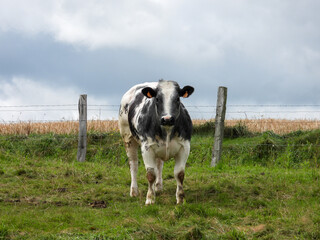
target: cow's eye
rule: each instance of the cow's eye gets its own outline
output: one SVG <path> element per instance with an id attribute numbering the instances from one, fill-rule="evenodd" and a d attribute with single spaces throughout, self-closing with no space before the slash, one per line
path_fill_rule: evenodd
<path id="1" fill-rule="evenodd" d="M 177 101 L 178 102 L 180 102 L 180 98 L 178 96 Z"/>

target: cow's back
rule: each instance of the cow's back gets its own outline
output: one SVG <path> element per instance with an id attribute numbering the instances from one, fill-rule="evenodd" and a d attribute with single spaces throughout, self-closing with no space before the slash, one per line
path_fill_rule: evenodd
<path id="1" fill-rule="evenodd" d="M 133 108 L 138 107 L 135 105 L 139 104 L 143 104 L 144 103 L 143 99 L 138 99 L 142 97 L 142 95 L 141 90 L 146 87 L 156 88 L 156 87 L 158 83 L 156 82 L 148 82 L 140 84 L 134 86 L 127 91 L 123 96 L 121 100 L 120 108 L 119 113 L 119 125 L 120 133 L 126 143 L 127 143 L 131 142 L 133 138 L 133 134 L 130 128 L 129 118 L 130 110 L 131 108 L 131 114 Z"/>

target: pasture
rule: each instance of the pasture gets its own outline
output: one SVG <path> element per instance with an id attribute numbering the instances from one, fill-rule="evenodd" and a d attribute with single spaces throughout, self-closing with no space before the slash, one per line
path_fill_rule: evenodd
<path id="1" fill-rule="evenodd" d="M 140 161 L 138 180 L 141 195 L 136 198 L 129 198 L 130 174 L 124 148 L 118 131 L 106 132 L 91 130 L 88 136 L 88 146 L 87 161 L 83 163 L 76 162 L 77 138 L 76 133 L 50 133 L 6 134 L 0 135 L 0 239 L 320 239 L 320 130 L 297 131 L 279 135 L 272 132 L 254 133 L 242 124 L 226 128 L 222 161 L 214 168 L 209 168 L 213 138 L 213 126 L 209 122 L 196 127 L 191 141 L 191 153 L 186 167 L 185 188 L 186 200 L 184 204 L 177 206 L 175 198 L 176 182 L 173 175 L 174 162 L 170 161 L 164 164 L 164 191 L 157 196 L 156 205 L 144 206 L 147 188 L 146 171 Z"/>

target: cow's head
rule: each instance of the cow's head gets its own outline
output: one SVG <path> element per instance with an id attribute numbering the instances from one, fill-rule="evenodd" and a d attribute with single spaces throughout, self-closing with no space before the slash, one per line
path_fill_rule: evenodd
<path id="1" fill-rule="evenodd" d="M 179 117 L 181 105 L 180 102 L 180 97 L 186 98 L 190 96 L 193 92 L 194 88 L 190 86 L 186 86 L 181 89 L 177 83 L 173 81 L 168 81 L 160 80 L 156 89 L 148 87 L 142 89 L 142 93 L 148 98 L 153 100 L 155 104 L 156 109 L 157 117 L 159 117 L 160 123 L 163 126 L 169 126 L 169 127 L 174 125 L 177 118 Z"/>

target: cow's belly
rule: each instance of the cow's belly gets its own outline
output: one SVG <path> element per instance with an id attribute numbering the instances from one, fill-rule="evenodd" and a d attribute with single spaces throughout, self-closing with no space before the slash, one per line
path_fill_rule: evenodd
<path id="1" fill-rule="evenodd" d="M 178 142 L 174 141 L 171 141 L 167 147 L 165 143 L 164 144 L 160 144 L 155 146 L 154 144 L 153 149 L 157 158 L 160 158 L 164 160 L 165 161 L 169 159 L 170 158 L 175 157 L 180 150 L 182 146 Z"/>
<path id="2" fill-rule="evenodd" d="M 150 143 L 151 142 L 147 143 L 146 142 L 145 149 L 152 150 L 154 153 L 156 158 L 160 158 L 165 161 L 176 156 L 183 146 L 183 145 L 180 140 L 174 139 L 167 144 L 165 141 L 154 142 Z"/>

